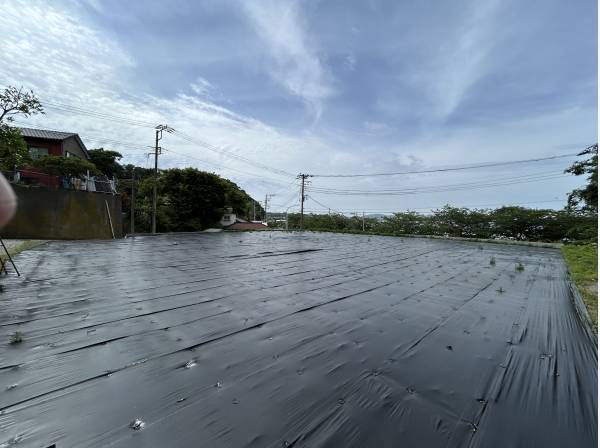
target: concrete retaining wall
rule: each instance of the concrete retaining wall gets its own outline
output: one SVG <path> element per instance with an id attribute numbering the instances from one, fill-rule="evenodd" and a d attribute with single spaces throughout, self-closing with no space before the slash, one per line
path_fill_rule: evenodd
<path id="1" fill-rule="evenodd" d="M 107 211 L 107 204 L 110 211 L 115 237 L 122 237 L 122 225 L 121 198 L 117 195 L 81 191 L 12 185 L 18 199 L 18 205 L 16 215 L 4 228 L 0 229 L 0 236 L 8 238 L 44 239 L 95 239 L 112 238 L 111 228 Z"/>

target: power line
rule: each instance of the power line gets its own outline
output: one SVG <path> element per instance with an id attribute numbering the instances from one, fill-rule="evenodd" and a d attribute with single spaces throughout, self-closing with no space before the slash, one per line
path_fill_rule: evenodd
<path id="1" fill-rule="evenodd" d="M 128 117 L 105 113 L 63 103 L 44 100 L 44 105 L 65 112 L 81 114 L 100 119 L 119 122 L 120 123 L 147 128 L 155 128 L 155 124 L 147 121 L 135 120 Z M 288 177 L 294 177 L 294 174 L 260 163 L 239 155 L 231 153 L 224 149 L 208 143 L 188 135 L 180 131 L 176 131 L 176 135 L 190 143 L 194 143 L 219 154 L 270 172 L 277 175 L 282 175 Z"/>
<path id="2" fill-rule="evenodd" d="M 239 155 L 235 154 L 196 138 L 188 135 L 180 131 L 176 131 L 175 135 L 177 135 L 184 140 L 193 143 L 218 154 L 223 155 L 264 170 L 276 175 L 281 175 L 287 177 L 295 177 L 292 173 L 282 170 L 260 163 Z"/>
<path id="3" fill-rule="evenodd" d="M 526 205 L 546 203 L 565 203 L 565 200 L 558 200 L 546 200 L 523 202 L 501 203 L 476 204 L 456 206 L 450 206 L 457 208 L 495 207 L 502 207 Z M 383 210 L 385 209 L 366 209 L 361 211 L 368 213 L 401 213 L 403 210 L 396 209 L 390 210 L 392 209 Z M 419 207 L 407 208 L 406 211 L 419 210 L 431 210 L 440 209 L 451 204 L 447 204 L 443 205 L 426 207 Z M 354 213 L 358 209 L 351 209 L 337 210 L 331 209 L 339 214 Z M 317 201 L 311 194 L 310 198 L 316 203 L 326 209 L 329 209 L 326 205 Z M 323 210 L 315 210 L 307 209 L 306 212 L 318 212 Z"/>
<path id="4" fill-rule="evenodd" d="M 236 172 L 250 176 L 268 180 L 269 183 L 273 183 L 279 185 L 283 185 L 280 180 L 271 178 L 230 167 L 183 153 L 172 149 L 164 148 L 163 146 L 162 151 L 163 151 L 175 154 L 187 159 L 201 162 L 205 164 L 212 165 L 218 168 Z M 151 146 L 144 147 L 132 142 L 126 142 L 114 139 L 109 139 L 102 137 L 93 137 L 87 134 L 78 134 L 85 140 L 89 140 L 113 145 L 126 146 L 130 148 L 128 149 L 116 148 L 120 151 L 125 150 L 133 150 L 148 151 Z M 59 132 L 65 132 L 58 130 L 40 126 L 15 120 L 13 123 L 20 125 L 22 127 L 27 127 L 35 129 L 41 129 Z M 284 188 L 288 188 L 290 186 L 285 184 Z M 294 183 L 295 179 L 291 181 Z"/>
<path id="5" fill-rule="evenodd" d="M 132 119 L 131 117 L 109 114 L 80 107 L 71 105 L 54 102 L 45 100 L 43 106 L 48 107 L 65 112 L 82 114 L 92 117 L 110 121 L 115 121 L 121 123 L 125 123 L 130 125 L 148 128 L 154 128 L 154 124 L 145 121 Z"/>
<path id="6" fill-rule="evenodd" d="M 232 171 L 249 176 L 255 177 L 259 179 L 259 181 L 265 181 L 268 183 L 274 184 L 288 188 L 288 186 L 282 183 L 280 179 L 276 179 L 253 173 L 245 171 L 230 167 L 224 165 L 198 158 L 198 157 L 186 154 L 172 149 L 168 149 L 167 151 L 185 158 L 216 166 L 218 168 Z"/>
<path id="7" fill-rule="evenodd" d="M 134 149 L 142 150 L 146 151 L 146 149 L 152 146 L 148 145 L 144 146 L 133 142 L 127 142 L 120 140 L 112 139 L 104 137 L 96 136 L 92 136 L 86 132 L 85 134 L 77 133 L 78 135 L 86 140 L 90 140 L 100 142 L 105 142 L 111 144 L 117 144 L 123 146 L 128 146 L 136 148 Z M 22 122 L 15 119 L 12 123 L 18 124 L 22 128 L 27 128 L 43 130 L 47 130 L 57 132 L 66 132 L 59 130 L 55 129 L 41 126 L 30 123 Z"/>
<path id="8" fill-rule="evenodd" d="M 492 181 L 507 181 L 533 178 L 542 176 L 563 174 L 562 169 L 560 172 L 552 171 L 546 171 L 514 176 L 515 175 L 507 176 L 503 176 L 495 178 L 491 178 L 488 176 L 484 178 L 473 179 L 472 181 L 449 184 L 427 185 L 419 187 L 409 188 L 391 188 L 372 190 L 341 188 L 334 188 L 326 186 L 314 187 L 313 191 L 320 190 L 325 190 L 333 192 L 349 192 L 354 193 L 373 192 L 377 193 L 382 192 L 400 192 L 418 189 L 431 188 L 466 186 L 475 185 Z"/>
<path id="9" fill-rule="evenodd" d="M 571 153 L 569 154 L 552 156 L 546 157 L 498 162 L 491 162 L 443 168 L 433 168 L 425 170 L 418 170 L 398 172 L 377 173 L 361 174 L 314 174 L 311 176 L 324 178 L 325 177 L 334 178 L 347 177 L 364 177 L 387 176 L 430 173 L 455 171 L 511 165 L 525 163 L 530 163 L 563 158 L 574 157 L 578 155 L 578 153 Z"/>
<path id="10" fill-rule="evenodd" d="M 297 192 L 293 192 L 292 195 L 288 196 L 281 204 L 271 204 L 272 207 L 286 208 L 288 205 L 292 205 L 296 200 Z"/>
<path id="11" fill-rule="evenodd" d="M 337 190 L 321 188 L 315 188 L 311 190 L 322 194 L 344 196 L 400 196 L 453 191 L 470 190 L 478 190 L 478 189 L 521 184 L 526 183 L 546 181 L 570 176 L 564 174 L 554 174 L 507 181 L 493 181 L 485 183 L 457 184 L 434 186 L 401 190 L 387 190 L 353 191 Z"/>
<path id="12" fill-rule="evenodd" d="M 341 213 L 341 212 L 337 210 L 327 206 L 324 204 L 318 201 L 314 198 L 315 197 L 311 195 L 307 196 L 313 201 L 319 205 L 329 210 L 333 210 L 334 212 L 342 214 Z"/>

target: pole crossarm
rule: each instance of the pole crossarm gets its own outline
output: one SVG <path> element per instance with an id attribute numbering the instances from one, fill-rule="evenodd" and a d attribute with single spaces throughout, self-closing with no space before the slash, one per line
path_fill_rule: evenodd
<path id="1" fill-rule="evenodd" d="M 303 230 L 304 226 L 304 203 L 306 199 L 305 191 L 305 187 L 306 179 L 310 177 L 312 177 L 312 175 L 308 174 L 304 174 L 300 173 L 302 174 L 298 174 L 297 179 L 301 180 L 301 198 L 300 204 L 301 208 L 300 229 Z"/>
<path id="2" fill-rule="evenodd" d="M 154 159 L 154 175 L 153 190 L 152 213 L 152 233 L 156 235 L 156 224 L 157 202 L 157 194 L 158 172 L 158 157 L 161 153 L 161 149 L 159 146 L 159 142 L 162 138 L 163 131 L 170 133 L 176 132 L 174 129 L 165 124 L 160 124 L 155 127 L 155 136 Z"/>

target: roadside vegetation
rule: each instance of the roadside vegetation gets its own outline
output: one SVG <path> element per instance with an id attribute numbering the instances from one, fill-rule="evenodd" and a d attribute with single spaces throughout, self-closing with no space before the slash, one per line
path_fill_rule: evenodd
<path id="1" fill-rule="evenodd" d="M 399 212 L 389 216 L 354 216 L 350 217 L 340 214 L 309 214 L 304 217 L 304 229 L 308 230 L 391 235 L 421 235 L 527 241 L 562 242 L 580 241 L 597 242 L 598 220 L 597 216 L 598 206 L 598 144 L 593 144 L 578 154 L 584 158 L 565 169 L 565 172 L 578 176 L 586 176 L 587 182 L 585 186 L 570 193 L 567 200 L 567 205 L 563 210 L 541 209 L 533 209 L 516 206 L 507 206 L 494 209 L 473 209 L 454 207 L 447 205 L 428 214 L 422 214 L 412 211 Z M 291 214 L 288 219 L 288 229 L 300 229 L 300 214 Z"/>
<path id="2" fill-rule="evenodd" d="M 158 196 L 157 227 L 159 231 L 193 231 L 218 226 L 225 207 L 231 207 L 236 215 L 241 218 L 252 219 L 253 207 L 253 200 L 247 193 L 234 183 L 213 173 L 204 172 L 193 168 L 171 169 L 162 171 L 157 183 Z M 136 228 L 149 231 L 151 220 L 153 177 L 146 177 L 140 181 L 136 194 Z M 129 199 L 123 208 L 130 210 L 131 205 L 129 188 L 121 186 L 122 197 Z M 262 209 L 256 204 L 257 213 Z"/>
<path id="3" fill-rule="evenodd" d="M 4 243 L 7 244 L 7 248 L 12 258 L 13 257 L 22 252 L 30 249 L 44 243 L 46 240 L 24 240 L 19 242 L 15 245 L 9 245 L 7 241 Z M 3 250 L 0 254 L 0 260 L 5 261 L 8 259 Z"/>
<path id="4" fill-rule="evenodd" d="M 580 245 L 565 245 L 562 249 L 563 255 L 566 261 L 572 279 L 575 283 L 581 293 L 593 322 L 594 331 L 597 331 L 598 293 L 597 284 L 598 286 L 598 251 L 597 244 L 584 244 Z"/>
<path id="5" fill-rule="evenodd" d="M 9 344 L 13 345 L 20 344 L 22 341 L 23 343 L 23 333 L 19 331 L 16 331 L 10 335 L 9 338 Z"/>
<path id="6" fill-rule="evenodd" d="M 364 217 L 364 232 L 387 235 L 424 235 L 526 241 L 540 241 L 549 242 L 594 240 L 597 236 L 597 215 L 591 212 L 574 210 L 551 210 L 529 209 L 521 207 L 505 207 L 487 210 L 460 208 L 446 206 L 427 215 L 409 211 L 382 217 Z M 311 230 L 363 233 L 363 217 L 349 217 L 337 214 L 325 215 L 310 214 L 304 216 L 304 229 Z M 300 229 L 300 214 L 289 215 L 289 229 Z"/>

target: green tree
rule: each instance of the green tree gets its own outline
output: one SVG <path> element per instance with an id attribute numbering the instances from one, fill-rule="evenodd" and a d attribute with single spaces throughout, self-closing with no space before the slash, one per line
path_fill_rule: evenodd
<path id="1" fill-rule="evenodd" d="M 595 215 L 582 211 L 535 209 L 512 206 L 502 207 L 494 210 L 484 209 L 480 210 L 446 206 L 428 215 L 422 215 L 415 212 L 400 212 L 382 219 L 365 218 L 365 231 L 383 234 L 444 235 L 460 237 L 485 238 L 508 238 L 533 241 L 559 241 L 564 239 L 575 240 L 595 240 L 597 233 L 597 219 Z M 329 230 L 343 232 L 362 232 L 362 217 L 348 217 L 340 214 L 330 215 L 307 214 L 304 218 L 304 228 L 308 230 Z M 289 229 L 299 229 L 300 214 L 289 214 Z"/>
<path id="2" fill-rule="evenodd" d="M 171 231 L 189 231 L 198 230 L 215 225 L 221 218 L 225 204 L 225 188 L 221 178 L 214 174 L 200 171 L 194 168 L 185 168 L 183 169 L 169 169 L 162 173 L 159 179 L 159 188 L 162 198 L 162 206 L 167 205 L 171 224 Z"/>
<path id="3" fill-rule="evenodd" d="M 579 208 L 585 211 L 591 211 L 597 214 L 598 208 L 598 144 L 594 144 L 577 155 L 582 156 L 590 156 L 582 161 L 578 161 L 565 170 L 566 173 L 570 173 L 578 176 L 587 174 L 588 184 L 582 188 L 573 190 L 569 195 L 568 200 L 568 207 L 571 209 Z"/>
<path id="4" fill-rule="evenodd" d="M 383 227 L 385 229 L 385 233 L 412 234 L 424 234 L 429 233 L 424 228 L 427 224 L 427 218 L 424 216 L 417 213 L 417 212 L 408 211 L 406 212 L 399 212 L 394 214 L 393 216 L 384 218 Z"/>
<path id="5" fill-rule="evenodd" d="M 0 124 L 0 170 L 5 171 L 12 171 L 15 167 L 20 168 L 27 164 L 31 160 L 27 145 L 18 128 L 11 127 L 5 124 Z"/>
<path id="6" fill-rule="evenodd" d="M 36 95 L 31 91 L 26 91 L 22 87 L 18 89 L 12 86 L 8 86 L 0 95 L 0 123 L 12 122 L 15 116 L 20 115 L 27 117 L 39 113 L 44 113 L 42 105 Z"/>
<path id="7" fill-rule="evenodd" d="M 201 171 L 194 168 L 168 169 L 161 172 L 158 179 L 157 188 L 157 231 L 194 231 L 217 225 L 223 213 L 224 207 L 229 206 L 233 207 L 235 213 L 241 216 L 246 216 L 247 210 L 252 206 L 252 198 L 243 191 L 234 183 L 215 174 Z M 149 231 L 152 207 L 152 190 L 155 180 L 150 173 L 141 168 L 135 168 L 136 178 L 141 179 L 136 190 L 136 230 L 141 231 Z M 124 175 L 129 176 L 133 173 L 133 166 L 124 166 Z M 127 188 L 123 188 L 122 194 L 128 194 Z M 125 183 L 126 177 L 120 182 Z M 132 185 L 128 182 L 129 190 Z"/>
<path id="8" fill-rule="evenodd" d="M 38 99 L 32 91 L 24 91 L 22 87 L 18 89 L 15 87 L 9 86 L 0 93 L 0 170 L 6 171 L 21 167 L 30 161 L 30 157 L 26 143 L 22 137 L 19 129 L 9 126 L 15 116 L 20 115 L 27 117 L 39 113 L 44 113 L 43 108 Z"/>
<path id="9" fill-rule="evenodd" d="M 31 166 L 47 174 L 63 176 L 79 176 L 86 175 L 88 171 L 92 175 L 101 174 L 95 165 L 88 161 L 77 157 L 67 157 L 50 155 L 42 157 L 31 162 Z"/>
<path id="10" fill-rule="evenodd" d="M 117 162 L 123 158 L 122 154 L 118 152 L 110 150 L 105 150 L 104 148 L 90 149 L 88 153 L 90 157 L 90 161 L 97 167 L 99 171 L 109 177 L 113 177 L 120 178 L 124 168 Z"/>
<path id="11" fill-rule="evenodd" d="M 125 164 L 122 168 L 118 177 L 121 179 L 131 179 L 135 175 L 136 180 L 140 180 L 144 178 L 152 176 L 154 174 L 154 170 L 150 168 L 145 168 L 136 166 L 132 164 Z"/>

